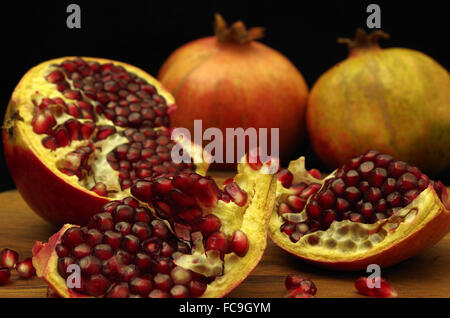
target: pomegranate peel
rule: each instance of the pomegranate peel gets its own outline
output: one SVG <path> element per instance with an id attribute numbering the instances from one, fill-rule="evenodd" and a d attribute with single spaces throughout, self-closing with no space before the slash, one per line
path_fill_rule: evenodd
<path id="1" fill-rule="evenodd" d="M 267 223 L 275 201 L 276 182 L 274 176 L 254 170 L 248 165 L 244 163 L 238 165 L 238 173 L 234 179 L 236 183 L 247 195 L 248 200 L 243 207 L 227 199 L 221 199 L 213 206 L 204 208 L 203 213 L 216 215 L 221 221 L 220 232 L 229 240 L 237 230 L 244 232 L 248 241 L 248 249 L 239 256 L 228 250 L 222 255 L 218 250 L 208 249 L 202 234 L 193 230 L 191 234 L 193 247 L 189 247 L 191 240 L 185 242 L 172 227 L 176 227 L 177 216 L 173 214 L 170 221 L 163 220 L 168 232 L 162 231 L 162 223 L 152 223 L 159 220 L 159 212 L 151 203 L 145 204 L 149 197 L 140 205 L 149 207 L 153 219 L 147 219 L 153 236 L 142 243 L 142 249 L 160 256 L 153 256 L 151 276 L 158 277 L 150 296 L 179 297 L 189 295 L 205 297 L 222 297 L 242 282 L 256 266 L 261 258 L 266 246 Z M 66 224 L 45 243 L 36 242 L 33 251 L 33 261 L 37 275 L 45 280 L 50 285 L 52 292 L 64 297 L 84 297 L 88 296 L 67 288 L 65 280 L 58 271 L 58 264 L 66 253 L 63 249 L 56 247 L 62 244 L 68 245 L 64 240 L 70 240 L 72 247 L 84 241 L 76 233 L 84 232 L 88 229 L 74 230 L 77 226 Z M 114 201 L 104 206 L 103 212 L 94 216 L 87 227 L 94 228 L 103 227 L 103 244 L 112 244 L 106 237 L 113 238 L 107 229 L 115 228 L 114 232 L 128 231 L 129 227 L 124 227 L 122 219 L 128 217 L 125 206 L 130 204 L 136 209 L 140 209 L 131 199 L 127 198 L 122 201 Z M 173 261 L 164 261 L 162 246 L 155 246 L 155 235 L 166 238 L 168 243 L 177 240 L 181 245 L 175 253 L 171 250 Z M 126 258 L 119 261 L 117 248 L 115 256 L 104 260 L 112 266 L 129 264 Z M 89 270 L 88 278 L 98 272 L 92 267 L 83 266 L 83 259 L 78 261 L 83 270 Z M 123 281 L 115 281 L 115 276 L 108 276 L 111 281 L 110 291 L 116 286 L 123 286 Z M 131 251 L 129 245 L 124 245 L 126 235 L 118 247 Z M 208 283 L 204 291 L 201 281 L 194 277 L 201 277 Z M 108 218 L 114 218 L 116 226 L 107 222 Z M 145 261 L 144 252 L 139 252 L 141 261 Z M 172 280 L 189 286 L 173 285 Z M 105 262 L 100 273 L 107 275 L 105 271 Z M 159 191 L 165 191 L 164 188 L 153 188 Z M 110 293 L 103 291 L 98 296 Z M 196 175 L 197 180 L 203 177 Z M 121 252 L 123 257 L 128 253 Z M 70 230 L 71 235 L 65 235 Z M 130 245 L 134 241 L 127 241 Z"/>
<path id="2" fill-rule="evenodd" d="M 327 210 L 321 210 L 311 202 L 325 197 L 325 190 L 332 187 L 337 175 L 341 173 L 339 169 L 322 180 L 315 179 L 309 175 L 304 167 L 304 160 L 300 159 L 290 164 L 289 169 L 293 170 L 294 179 L 293 184 L 302 183 L 306 185 L 314 183 L 320 184 L 320 189 L 314 194 L 310 194 L 300 213 L 290 213 L 289 209 L 281 206 L 288 195 L 293 192 L 294 187 L 285 189 L 279 180 L 277 191 L 277 208 L 272 214 L 269 227 L 269 235 L 276 245 L 305 261 L 324 267 L 343 270 L 363 270 L 370 264 L 377 264 L 382 267 L 390 266 L 420 253 L 435 244 L 450 231 L 450 212 L 448 208 L 448 197 L 445 187 L 440 183 L 431 183 L 407 205 L 392 212 L 391 216 L 387 215 L 377 221 L 363 223 L 357 218 L 361 215 L 357 213 L 350 214 L 354 219 L 339 219 L 333 214 L 332 222 L 326 223 L 326 213 L 321 216 L 320 222 L 310 223 L 310 227 L 314 224 L 319 224 L 317 228 L 298 232 L 300 224 L 312 218 L 317 211 L 332 213 Z M 336 194 L 343 190 L 336 186 Z M 293 237 L 294 233 L 299 233 L 297 237 Z M 350 211 L 343 214 L 349 216 Z M 325 199 L 321 204 L 327 204 Z M 371 198 L 366 195 L 367 201 Z M 436 188 L 440 191 L 438 195 Z"/>
<path id="3" fill-rule="evenodd" d="M 114 154 L 120 157 L 120 145 L 149 142 L 148 146 L 153 148 L 158 136 L 170 142 L 169 117 L 176 107 L 173 97 L 152 77 L 138 68 L 125 63 L 99 58 L 87 58 L 64 57 L 44 62 L 30 69 L 23 77 L 12 94 L 5 117 L 3 128 L 3 137 L 6 160 L 17 187 L 24 199 L 35 212 L 51 223 L 59 225 L 66 223 L 85 224 L 92 214 L 111 199 L 125 197 L 135 177 L 144 177 L 157 171 L 152 169 L 161 168 L 158 174 L 167 174 L 167 167 L 159 163 L 145 161 L 152 153 L 130 151 L 125 161 L 129 166 L 124 168 Z M 198 160 L 199 146 L 189 145 L 186 140 L 178 140 L 195 160 L 197 173 L 203 174 L 207 171 L 208 164 Z M 122 92 L 112 92 L 107 77 L 115 78 L 128 88 Z M 154 121 L 131 122 L 135 116 L 144 118 L 149 111 Z M 97 95 L 92 97 L 86 83 L 98 84 Z M 122 112 L 134 112 L 138 114 L 126 121 L 120 121 Z M 140 137 L 144 129 L 155 137 L 134 141 L 130 139 Z M 130 164 L 136 164 L 136 160 L 144 161 L 142 167 L 134 167 L 130 173 Z M 136 85 L 140 86 L 141 99 L 135 96 Z M 123 103 L 112 110 L 108 108 L 111 103 Z M 91 75 L 83 77 L 78 73 L 87 70 Z M 64 83 L 72 88 L 60 88 L 57 83 Z M 82 65 L 74 71 L 75 63 Z M 152 113 L 161 113 L 159 118 Z M 104 100 L 104 96 L 109 96 L 110 100 Z M 135 135 L 125 135 L 134 131 Z M 129 77 L 127 83 L 123 77 Z"/>

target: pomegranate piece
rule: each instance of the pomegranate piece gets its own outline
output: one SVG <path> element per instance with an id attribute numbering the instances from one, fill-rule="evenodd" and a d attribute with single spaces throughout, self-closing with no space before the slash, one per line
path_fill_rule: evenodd
<path id="1" fill-rule="evenodd" d="M 0 252 L 0 267 L 14 268 L 15 267 L 17 263 L 19 258 L 19 254 L 16 251 L 6 248 Z"/>
<path id="2" fill-rule="evenodd" d="M 17 263 L 16 268 L 17 271 L 20 277 L 28 279 L 29 278 L 35 275 L 36 271 L 32 263 L 32 258 L 26 258 L 26 259 L 22 261 Z"/>
<path id="3" fill-rule="evenodd" d="M 375 260 L 381 266 L 393 265 L 412 255 L 418 254 L 426 248 L 438 242 L 450 229 L 450 202 L 446 188 L 438 181 L 431 180 L 419 169 L 389 156 L 372 150 L 350 160 L 327 177 L 321 180 L 312 177 L 305 167 L 304 158 L 292 161 L 289 166 L 294 182 L 289 188 L 279 187 L 276 212 L 271 219 L 269 234 L 276 244 L 285 250 L 303 259 L 321 266 L 350 270 L 364 269 Z M 411 240 L 411 244 L 399 244 L 399 239 Z M 431 243 L 426 237 L 432 237 Z"/>
<path id="4" fill-rule="evenodd" d="M 3 268 L 0 268 L 0 286 L 2 285 L 6 285 L 9 281 L 11 273 L 10 270 L 10 268 L 5 267 L 1 267 Z"/>
<path id="5" fill-rule="evenodd" d="M 286 298 L 313 298 L 317 291 L 317 289 L 315 285 L 310 279 L 296 275 L 292 274 L 285 277 L 285 286 L 288 292 L 283 296 Z"/>
<path id="6" fill-rule="evenodd" d="M 386 279 L 379 277 L 378 287 L 377 284 L 377 280 L 375 277 L 371 279 L 371 284 L 369 287 L 369 279 L 365 277 L 359 277 L 355 282 L 355 287 L 358 292 L 363 295 L 368 296 L 379 298 L 393 298 L 398 296 L 397 291 L 388 283 Z"/>

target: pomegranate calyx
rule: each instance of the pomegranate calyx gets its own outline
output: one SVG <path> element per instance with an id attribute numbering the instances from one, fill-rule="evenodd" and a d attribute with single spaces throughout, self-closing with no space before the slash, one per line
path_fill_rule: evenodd
<path id="1" fill-rule="evenodd" d="M 242 21 L 236 21 L 229 27 L 224 19 L 221 14 L 215 12 L 214 27 L 214 32 L 219 42 L 224 43 L 232 43 L 243 44 L 248 43 L 254 40 L 262 38 L 264 35 L 264 28 L 260 27 L 254 27 L 247 29 L 245 25 Z"/>
<path id="2" fill-rule="evenodd" d="M 367 33 L 363 28 L 357 28 L 354 39 L 346 38 L 341 37 L 336 40 L 340 44 L 347 44 L 349 51 L 349 56 L 353 56 L 365 50 L 380 49 L 380 48 L 378 43 L 380 39 L 389 39 L 391 35 L 381 30 L 375 30 L 369 33 Z"/>

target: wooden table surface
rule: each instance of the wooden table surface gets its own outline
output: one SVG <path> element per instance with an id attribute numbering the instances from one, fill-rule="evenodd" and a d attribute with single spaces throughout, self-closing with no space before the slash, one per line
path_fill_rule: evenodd
<path id="1" fill-rule="evenodd" d="M 304 263 L 289 255 L 278 248 L 269 240 L 267 248 L 261 262 L 251 275 L 239 286 L 227 296 L 230 297 L 255 297 L 259 298 L 268 297 L 282 297 L 285 292 L 284 287 L 284 279 L 287 274 L 295 273 L 309 277 L 314 281 L 318 289 L 317 297 L 363 297 L 356 293 L 353 284 L 357 277 L 366 274 L 362 272 L 354 273 L 330 271 L 314 267 Z M 415 257 L 395 266 L 382 270 L 382 274 L 397 290 L 400 297 L 450 297 L 450 235 L 447 235 L 443 240 L 420 256 Z M 35 240 L 46 241 L 57 229 L 46 223 L 31 211 L 17 191 L 0 192 L 0 249 L 7 247 L 19 252 L 21 259 L 31 256 L 31 249 Z M 0 298 L 7 297 L 46 297 L 46 285 L 43 280 L 36 277 L 28 280 L 17 278 L 17 274 L 13 273 L 9 284 L 0 288 Z M 216 179 L 223 180 L 227 175 L 219 175 Z"/>

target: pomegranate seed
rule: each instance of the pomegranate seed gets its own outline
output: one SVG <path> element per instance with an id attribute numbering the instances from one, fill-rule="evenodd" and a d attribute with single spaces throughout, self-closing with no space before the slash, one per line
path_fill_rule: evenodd
<path id="1" fill-rule="evenodd" d="M 72 251 L 73 256 L 74 256 L 79 259 L 80 259 L 91 254 L 92 250 L 91 246 L 87 244 L 83 243 L 82 244 L 75 246 Z"/>
<path id="2" fill-rule="evenodd" d="M 3 267 L 4 268 L 0 268 L 0 286 L 5 285 L 9 282 L 10 276 L 11 275 L 10 270 L 9 268 Z"/>
<path id="3" fill-rule="evenodd" d="M 287 290 L 291 290 L 291 291 L 295 290 L 295 294 L 299 293 L 300 292 L 307 293 L 311 295 L 315 295 L 317 291 L 317 289 L 315 285 L 310 279 L 306 278 L 296 275 L 291 274 L 286 277 L 285 282 L 285 286 Z"/>
<path id="4" fill-rule="evenodd" d="M 65 257 L 69 255 L 70 251 L 67 247 L 61 244 L 57 244 L 55 247 L 55 250 L 59 258 Z"/>
<path id="5" fill-rule="evenodd" d="M 283 187 L 287 188 L 291 187 L 293 179 L 293 175 L 290 171 L 286 169 L 282 169 L 277 175 L 277 179 L 281 182 Z"/>
<path id="6" fill-rule="evenodd" d="M 149 298 L 169 298 L 170 296 L 170 294 L 164 291 L 163 291 L 156 289 L 149 294 Z"/>
<path id="7" fill-rule="evenodd" d="M 152 290 L 153 286 L 152 282 L 148 279 L 146 278 L 136 277 L 131 280 L 129 286 L 130 284 L 130 291 L 133 293 L 141 295 L 143 297 L 147 297 L 150 293 Z"/>
<path id="8" fill-rule="evenodd" d="M 171 270 L 170 275 L 174 284 L 179 285 L 185 285 L 189 283 L 192 279 L 192 275 L 190 271 L 183 268 L 179 266 L 176 266 Z"/>
<path id="9" fill-rule="evenodd" d="M 214 232 L 220 231 L 219 230 L 221 226 L 221 222 L 219 218 L 213 214 L 208 214 L 207 216 L 203 217 L 202 221 L 198 224 L 199 229 L 205 237 Z"/>
<path id="10" fill-rule="evenodd" d="M 43 111 L 38 113 L 33 117 L 31 124 L 33 127 L 33 131 L 38 134 L 51 134 L 51 130 L 54 125 L 56 125 L 56 121 L 53 115 L 50 111 L 46 110 Z"/>
<path id="11" fill-rule="evenodd" d="M 31 258 L 27 258 L 21 262 L 17 263 L 16 268 L 17 271 L 20 277 L 28 279 L 34 275 L 35 275 L 36 271 L 32 263 L 32 259 Z"/>
<path id="12" fill-rule="evenodd" d="M 207 286 L 205 282 L 198 280 L 192 280 L 189 284 L 189 291 L 191 296 L 194 297 L 199 297 L 202 295 L 203 295 L 206 290 Z"/>
<path id="13" fill-rule="evenodd" d="M 247 254 L 249 246 L 248 238 L 244 232 L 240 230 L 236 230 L 233 234 L 231 239 L 230 246 L 230 250 L 240 257 L 244 257 Z"/>
<path id="14" fill-rule="evenodd" d="M 167 274 L 165 274 L 157 273 L 153 279 L 156 289 L 167 292 L 172 288 L 173 284 L 173 283 L 170 276 Z"/>
<path id="15" fill-rule="evenodd" d="M 216 250 L 220 252 L 222 256 L 223 255 L 228 251 L 228 242 L 224 234 L 220 232 L 216 232 L 207 237 L 206 244 L 205 243 L 206 250 Z"/>
<path id="16" fill-rule="evenodd" d="M 345 174 L 344 179 L 344 181 L 347 186 L 354 186 L 358 184 L 360 179 L 358 172 L 355 170 L 350 170 Z"/>
<path id="17" fill-rule="evenodd" d="M 185 298 L 189 297 L 189 291 L 187 287 L 182 285 L 176 285 L 171 288 L 170 293 L 174 298 Z"/>
<path id="18" fill-rule="evenodd" d="M 84 257 L 79 260 L 79 265 L 82 273 L 86 275 L 94 275 L 100 273 L 101 269 L 101 265 L 102 266 L 100 261 L 97 257 L 89 255 Z"/>
<path id="19" fill-rule="evenodd" d="M 396 184 L 397 190 L 403 193 L 407 192 L 407 191 L 415 189 L 417 185 L 417 178 L 411 173 L 407 172 L 400 176 L 397 180 Z"/>
<path id="20" fill-rule="evenodd" d="M 17 263 L 19 258 L 19 254 L 16 251 L 6 248 L 0 252 L 0 267 L 13 268 L 15 267 Z"/>
<path id="21" fill-rule="evenodd" d="M 72 228 L 67 229 L 63 235 L 61 240 L 63 245 L 64 245 L 70 248 L 73 248 L 78 245 L 84 243 L 84 234 L 82 230 L 80 228 L 76 227 L 72 227 Z"/>
<path id="22" fill-rule="evenodd" d="M 46 76 L 46 80 L 51 83 L 56 83 L 61 81 L 64 80 L 64 74 L 60 71 L 57 70 L 53 71 Z"/>
<path id="23" fill-rule="evenodd" d="M 87 295 L 94 296 L 99 296 L 104 294 L 110 286 L 111 285 L 110 281 L 101 274 L 97 274 L 90 276 L 86 281 L 85 291 Z"/>
<path id="24" fill-rule="evenodd" d="M 231 198 L 234 203 L 241 207 L 245 205 L 247 201 L 247 193 L 240 188 L 235 182 L 232 182 L 227 185 L 226 185 L 224 190 Z"/>
<path id="25" fill-rule="evenodd" d="M 116 128 L 113 126 L 102 126 L 98 128 L 98 131 L 96 137 L 98 140 L 102 140 L 105 139 L 110 136 L 116 132 Z"/>
<path id="26" fill-rule="evenodd" d="M 388 169 L 389 176 L 396 178 L 400 177 L 406 170 L 407 168 L 407 164 L 401 161 L 390 162 Z"/>
<path id="27" fill-rule="evenodd" d="M 393 289 L 385 279 L 380 277 L 379 287 L 376 286 L 376 278 L 372 278 L 372 284 L 375 286 L 371 288 L 368 283 L 368 278 L 364 277 L 359 277 L 355 282 L 355 287 L 358 292 L 363 295 L 381 298 L 386 298 L 397 297 L 398 293 Z"/>

